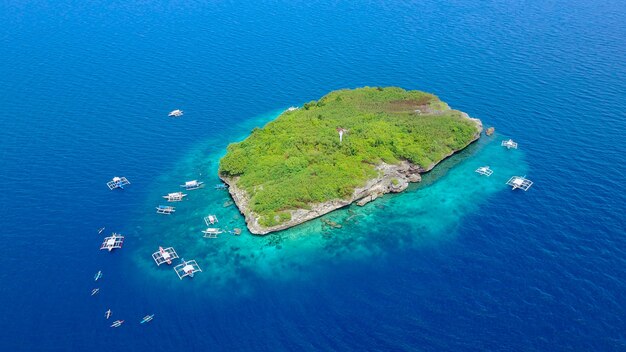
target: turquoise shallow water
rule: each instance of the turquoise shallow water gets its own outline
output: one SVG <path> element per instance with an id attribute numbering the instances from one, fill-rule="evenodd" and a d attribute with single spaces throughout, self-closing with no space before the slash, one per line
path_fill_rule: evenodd
<path id="1" fill-rule="evenodd" d="M 216 176 L 219 160 L 225 151 L 212 154 L 206 153 L 207 145 L 214 145 L 217 141 L 211 140 L 200 145 L 177 163 L 175 170 L 160 176 L 151 189 L 152 193 L 146 201 L 146 209 L 163 202 L 161 196 L 175 190 L 184 180 L 197 178 L 206 182 L 207 186 L 199 190 L 190 191 L 183 202 L 174 203 L 176 214 L 166 217 L 148 212 L 140 222 L 134 223 L 138 249 L 134 257 L 138 270 L 168 282 L 178 281 L 172 270 L 161 270 L 155 267 L 149 255 L 160 245 L 173 247 L 187 259 L 193 258 L 203 265 L 203 273 L 194 280 L 206 282 L 215 290 L 222 286 L 234 284 L 246 286 L 241 274 L 245 272 L 263 280 L 288 279 L 315 271 L 315 262 L 321 262 L 367 261 L 374 257 L 385 256 L 394 252 L 453 239 L 465 217 L 476 212 L 483 203 L 489 202 L 492 195 L 509 190 L 505 183 L 513 175 L 526 175 L 528 170 L 523 150 L 508 150 L 499 145 L 503 137 L 497 134 L 490 137 L 485 136 L 462 152 L 444 161 L 424 177 L 423 182 L 409 186 L 409 190 L 401 194 L 387 195 L 363 207 L 352 205 L 288 230 L 265 236 L 253 236 L 247 230 L 244 220 L 226 190 L 216 190 L 213 186 L 221 182 Z M 201 231 L 207 228 L 202 218 L 213 213 L 220 219 L 218 226 L 223 229 L 243 228 L 241 237 L 223 233 L 216 239 L 205 239 Z M 480 176 L 474 172 L 477 167 L 488 165 L 495 171 L 491 177 Z M 280 113 L 270 113 L 253 119 L 262 125 Z M 329 220 L 340 224 L 343 228 L 333 228 L 321 220 Z M 245 135 L 247 126 L 243 126 L 240 134 Z"/>
<path id="2" fill-rule="evenodd" d="M 469 0 L 406 2 L 164 2 L 123 1 L 93 2 L 63 0 L 51 2 L 0 2 L 0 109 L 0 195 L 0 237 L 3 247 L 0 274 L 0 351 L 131 351 L 152 349 L 254 351 L 398 351 L 622 351 L 626 345 L 624 296 L 626 281 L 624 136 L 626 128 L 626 7 L 623 2 L 582 0 L 475 2 Z M 326 217 L 343 225 L 341 229 L 324 228 L 319 220 L 269 237 L 225 236 L 212 240 L 201 238 L 202 217 L 211 211 L 230 227 L 243 225 L 235 207 L 223 207 L 227 195 L 212 189 L 217 161 L 228 143 L 239 140 L 287 107 L 315 99 L 336 88 L 391 85 L 434 92 L 453 107 L 496 127 L 498 136 L 481 141 L 441 165 L 405 193 L 386 196 L 364 207 L 348 207 Z M 171 268 L 156 268 L 149 255 L 160 245 L 173 245 L 186 259 L 196 258 L 204 271 L 191 280 L 179 280 Z M 207 181 L 209 188 L 192 192 L 170 218 L 153 213 L 162 196 L 192 177 Z M 99 251 L 98 227 L 127 235 L 124 249 L 110 254 Z M 536 183 L 528 192 L 512 192 L 503 185 L 510 174 L 525 174 Z M 128 177 L 132 183 L 124 192 L 109 192 L 104 183 L 116 174 Z M 125 325 L 111 330 L 103 314 L 108 307 Z M 509 136 L 520 143 L 520 150 L 506 151 L 496 144 Z M 490 179 L 478 177 L 472 170 L 487 163 L 496 171 Z M 177 108 L 186 111 L 182 119 L 168 119 L 167 112 Z M 145 314 L 156 314 L 150 325 L 138 324 Z M 104 278 L 94 284 L 92 275 L 102 269 Z M 101 289 L 97 296 L 89 296 L 95 285 Z"/>

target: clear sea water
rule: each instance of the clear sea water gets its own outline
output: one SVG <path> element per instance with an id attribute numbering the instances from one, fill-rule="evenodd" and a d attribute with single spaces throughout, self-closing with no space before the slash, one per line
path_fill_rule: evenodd
<path id="1" fill-rule="evenodd" d="M 0 173 L 2 258 L 0 262 L 0 351 L 135 351 L 153 349 L 192 351 L 348 351 L 626 351 L 625 137 L 626 121 L 626 2 L 585 0 L 360 2 L 316 1 L 312 2 L 130 1 L 58 1 L 4 1 L 0 3 Z M 364 207 L 350 207 L 325 216 L 343 227 L 331 229 L 319 220 L 267 237 L 222 235 L 214 240 L 202 238 L 203 216 L 214 212 L 225 227 L 243 227 L 243 220 L 224 192 L 215 190 L 217 164 L 228 143 L 243 139 L 252 128 L 263 125 L 289 106 L 316 99 L 333 89 L 366 86 L 399 86 L 433 92 L 450 104 L 495 127 L 498 135 L 482 140 L 445 162 L 402 195 L 386 196 Z M 156 267 L 149 255 L 161 245 L 172 246 L 186 259 L 196 259 L 204 271 L 190 280 L 179 280 L 171 268 Z M 208 183 L 208 188 L 191 192 L 172 217 L 153 213 L 163 194 L 177 190 L 180 183 L 195 177 Z M 111 254 L 99 251 L 101 227 L 127 235 L 124 248 Z M 526 175 L 536 183 L 528 192 L 511 192 L 503 183 L 512 175 Z M 109 192 L 104 183 L 116 175 L 127 176 L 133 184 L 123 191 Z M 510 136 L 520 143 L 518 151 L 500 148 L 499 141 Z M 491 178 L 480 178 L 472 170 L 486 164 L 496 171 Z M 169 119 L 166 112 L 178 108 L 185 110 L 184 118 Z M 113 318 L 127 321 L 120 329 L 108 328 Z M 148 326 L 137 323 L 145 314 L 156 314 Z M 92 276 L 100 269 L 104 277 L 95 284 Z M 114 312 L 110 321 L 103 319 L 107 308 Z M 89 296 L 95 286 L 101 293 Z"/>

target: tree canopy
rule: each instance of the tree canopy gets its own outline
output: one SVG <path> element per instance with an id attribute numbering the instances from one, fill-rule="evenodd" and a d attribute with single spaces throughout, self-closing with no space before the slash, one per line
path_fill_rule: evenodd
<path id="1" fill-rule="evenodd" d="M 382 162 L 393 164 L 405 159 L 424 168 L 443 159 L 452 151 L 462 149 L 473 140 L 477 130 L 476 124 L 463 116 L 460 111 L 452 110 L 434 95 L 418 91 L 408 91 L 397 87 L 375 88 L 366 88 L 333 91 L 317 101 L 307 102 L 301 109 L 283 112 L 279 117 L 262 128 L 255 128 L 249 137 L 242 142 L 229 144 L 226 155 L 220 161 L 219 173 L 223 177 L 238 177 L 237 186 L 245 190 L 250 198 L 249 208 L 259 216 L 259 223 L 264 226 L 273 226 L 290 219 L 290 210 L 302 208 L 307 209 L 310 204 L 332 200 L 349 198 L 357 187 L 362 186 L 370 179 L 376 176 L 376 165 Z M 342 128 L 346 131 L 340 144 L 338 128 Z"/>

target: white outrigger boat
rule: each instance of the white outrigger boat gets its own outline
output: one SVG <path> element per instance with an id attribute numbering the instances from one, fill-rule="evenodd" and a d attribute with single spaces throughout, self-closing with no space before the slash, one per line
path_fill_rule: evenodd
<path id="1" fill-rule="evenodd" d="M 101 250 L 107 249 L 110 253 L 113 249 L 117 249 L 122 248 L 122 247 L 124 240 L 124 236 L 120 235 L 114 232 L 111 236 L 107 237 L 105 237 L 100 249 Z"/>
<path id="2" fill-rule="evenodd" d="M 192 180 L 190 181 L 186 181 L 185 184 L 179 186 L 182 187 L 183 187 L 187 190 L 194 190 L 203 187 L 204 182 L 203 182 L 196 180 Z"/>
<path id="3" fill-rule="evenodd" d="M 515 142 L 511 139 L 504 141 L 501 142 L 501 146 L 503 146 L 507 148 L 508 149 L 512 149 L 510 148 L 517 149 L 518 147 L 518 143 Z"/>
<path id="4" fill-rule="evenodd" d="M 169 111 L 168 117 L 179 117 L 183 116 L 183 111 L 179 109 L 177 109 L 170 112 Z"/>
<path id="5" fill-rule="evenodd" d="M 107 185 L 110 190 L 113 190 L 118 188 L 123 189 L 125 185 L 129 185 L 130 183 L 127 179 L 126 177 L 119 177 L 115 176 L 111 181 L 107 182 Z"/>
<path id="6" fill-rule="evenodd" d="M 111 309 L 108 309 L 105 313 L 105 318 L 108 319 L 110 318 L 111 314 L 112 314 Z"/>
<path id="7" fill-rule="evenodd" d="M 115 321 L 114 321 L 112 325 L 109 327 L 116 328 L 117 328 L 121 326 L 124 322 L 124 320 L 117 320 Z"/>
<path id="8" fill-rule="evenodd" d="M 98 281 L 102 276 L 102 272 L 100 271 L 98 271 L 94 276 L 94 281 Z"/>
<path id="9" fill-rule="evenodd" d="M 174 269 L 177 274 L 181 280 L 185 277 L 188 276 L 193 278 L 193 277 L 196 272 L 200 272 L 202 271 L 199 266 L 195 260 L 185 261 L 183 257 L 182 259 L 182 263 L 174 267 Z"/>
<path id="10" fill-rule="evenodd" d="M 163 196 L 162 197 L 166 199 L 169 202 L 175 202 L 182 201 L 185 196 L 187 196 L 187 194 L 183 194 L 182 192 L 176 192 L 172 193 L 168 193 L 167 195 Z"/>
<path id="11" fill-rule="evenodd" d="M 171 206 L 158 205 L 160 206 L 156 207 L 156 212 L 159 214 L 169 215 L 174 212 L 175 212 L 175 208 Z"/>
<path id="12" fill-rule="evenodd" d="M 475 170 L 475 172 L 480 174 L 481 175 L 488 176 L 488 177 L 492 175 L 493 174 L 493 170 L 490 169 L 489 166 L 482 166 L 484 167 L 479 167 L 479 168 Z"/>
<path id="13" fill-rule="evenodd" d="M 512 187 L 512 190 L 519 189 L 526 191 L 533 185 L 533 182 L 528 179 L 526 179 L 524 175 L 524 177 L 517 176 L 513 176 L 508 180 L 506 184 Z"/>
<path id="14" fill-rule="evenodd" d="M 158 251 L 152 254 L 152 256 L 158 266 L 159 266 L 164 263 L 171 264 L 173 259 L 175 259 L 179 258 L 179 257 L 173 247 L 164 248 L 160 246 Z"/>
<path id="15" fill-rule="evenodd" d="M 98 294 L 100 289 L 98 288 L 96 288 L 92 290 L 91 296 L 95 296 L 94 295 Z"/>
<path id="16" fill-rule="evenodd" d="M 154 317 L 154 314 L 150 315 L 147 315 L 144 317 L 143 318 L 140 322 L 140 324 L 142 324 L 152 321 Z"/>
<path id="17" fill-rule="evenodd" d="M 98 230 L 98 234 L 100 234 L 104 231 L 105 227 L 103 227 Z"/>
<path id="18" fill-rule="evenodd" d="M 207 238 L 217 238 L 217 236 L 223 232 L 221 229 L 217 228 L 210 228 L 210 227 L 205 230 L 201 231 L 204 233 L 204 237 Z"/>
<path id="19" fill-rule="evenodd" d="M 216 216 L 214 215 L 209 215 L 205 217 L 204 218 L 205 224 L 208 226 L 215 224 L 219 222 Z"/>

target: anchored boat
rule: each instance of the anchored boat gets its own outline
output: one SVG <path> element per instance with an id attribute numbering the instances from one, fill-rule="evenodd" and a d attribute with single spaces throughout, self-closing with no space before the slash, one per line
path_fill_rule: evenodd
<path id="1" fill-rule="evenodd" d="M 152 321 L 154 317 L 154 314 L 150 315 L 147 315 L 144 317 L 143 318 L 140 322 L 140 324 L 142 324 Z"/>
<path id="2" fill-rule="evenodd" d="M 187 190 L 193 190 L 201 188 L 203 186 L 204 182 L 198 181 L 196 180 L 186 181 L 184 185 L 180 185 L 180 187 L 184 187 Z"/>
<path id="3" fill-rule="evenodd" d="M 98 281 L 102 276 L 102 272 L 100 271 L 99 271 L 95 274 L 94 279 L 94 281 Z"/>
<path id="4" fill-rule="evenodd" d="M 179 258 L 179 257 L 173 247 L 164 248 L 160 246 L 158 251 L 152 254 L 152 256 L 158 266 L 159 266 L 164 263 L 171 264 L 173 259 Z"/>
<path id="5" fill-rule="evenodd" d="M 118 320 L 114 321 L 112 325 L 109 327 L 115 328 L 120 327 L 124 322 L 124 320 Z"/>
<path id="6" fill-rule="evenodd" d="M 210 227 L 205 230 L 201 231 L 204 233 L 204 237 L 207 238 L 217 238 L 217 235 L 222 233 L 223 232 L 221 229 L 217 228 L 210 228 Z"/>
<path id="7" fill-rule="evenodd" d="M 177 274 L 181 280 L 186 276 L 193 277 L 195 273 L 199 271 L 201 272 L 202 271 L 199 266 L 196 262 L 195 260 L 185 261 L 183 257 L 182 259 L 182 263 L 174 267 L 174 269 Z"/>
<path id="8" fill-rule="evenodd" d="M 185 196 L 187 196 L 187 194 L 183 194 L 182 192 L 176 192 L 172 193 L 168 193 L 167 195 L 163 196 L 162 197 L 166 199 L 169 202 L 175 202 L 182 201 Z"/>
<path id="9" fill-rule="evenodd" d="M 156 212 L 159 214 L 169 215 L 174 212 L 175 212 L 175 208 L 171 206 L 158 205 L 160 206 L 156 207 Z"/>
<path id="10" fill-rule="evenodd" d="M 493 170 L 490 169 L 489 166 L 482 166 L 484 167 L 479 167 L 479 168 L 475 170 L 475 172 L 481 174 L 479 175 L 490 176 L 493 174 Z"/>
<path id="11" fill-rule="evenodd" d="M 508 149 L 512 149 L 510 148 L 517 149 L 518 147 L 518 143 L 515 142 L 511 139 L 504 141 L 501 142 L 501 146 L 503 146 L 507 148 Z"/>
<path id="12" fill-rule="evenodd" d="M 105 313 L 105 318 L 108 319 L 110 318 L 111 314 L 112 314 L 111 309 L 108 309 Z"/>
<path id="13" fill-rule="evenodd" d="M 100 248 L 100 250 L 107 249 L 109 252 L 115 249 L 123 248 L 122 247 L 124 240 L 124 236 L 120 235 L 114 232 L 111 236 L 107 237 L 105 237 L 103 242 Z"/>
<path id="14" fill-rule="evenodd" d="M 219 222 L 216 216 L 214 215 L 209 215 L 204 218 L 204 220 L 206 225 L 208 226 L 212 225 Z"/>
<path id="15" fill-rule="evenodd" d="M 91 296 L 93 296 L 99 293 L 99 288 L 96 288 L 92 290 Z"/>
<path id="16" fill-rule="evenodd" d="M 526 191 L 534 184 L 531 180 L 525 178 L 525 176 L 523 177 L 518 176 L 514 176 L 509 179 L 506 184 L 512 187 L 512 190 L 519 189 Z"/>
<path id="17" fill-rule="evenodd" d="M 113 190 L 118 188 L 123 189 L 125 185 L 129 185 L 130 183 L 127 179 L 126 177 L 119 177 L 115 176 L 111 181 L 107 182 L 107 185 L 110 190 Z"/>
<path id="18" fill-rule="evenodd" d="M 177 109 L 172 111 L 167 115 L 170 117 L 179 117 L 183 116 L 183 111 L 179 109 Z"/>

